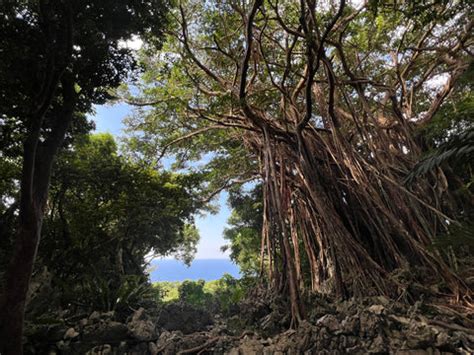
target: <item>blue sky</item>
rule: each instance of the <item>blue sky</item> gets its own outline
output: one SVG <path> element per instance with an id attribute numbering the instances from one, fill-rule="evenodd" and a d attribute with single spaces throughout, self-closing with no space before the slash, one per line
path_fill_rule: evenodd
<path id="1" fill-rule="evenodd" d="M 220 208 L 219 213 L 212 215 L 208 214 L 204 216 L 198 216 L 196 219 L 196 224 L 199 230 L 201 238 L 196 256 L 196 259 L 207 259 L 228 258 L 228 255 L 221 252 L 219 248 L 226 243 L 222 236 L 222 232 L 226 225 L 226 222 L 230 215 L 230 211 L 226 203 L 227 195 L 225 192 L 220 194 L 218 201 Z M 107 132 L 112 134 L 116 137 L 121 137 L 124 126 L 122 120 L 131 113 L 131 106 L 121 103 L 120 104 L 97 106 L 95 115 L 91 117 L 94 121 L 96 125 L 96 132 Z"/>

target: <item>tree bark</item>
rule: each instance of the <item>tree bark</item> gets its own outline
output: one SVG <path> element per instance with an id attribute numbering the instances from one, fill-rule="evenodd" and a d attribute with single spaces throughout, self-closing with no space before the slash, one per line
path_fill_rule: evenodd
<path id="1" fill-rule="evenodd" d="M 27 293 L 40 238 L 42 219 L 42 214 L 38 208 L 34 208 L 26 217 L 29 221 L 21 223 L 17 235 L 14 254 L 7 271 L 6 290 L 0 311 L 1 317 L 0 339 L 2 340 L 1 354 L 10 355 L 22 354 L 22 341 L 24 312 Z"/>
<path id="2" fill-rule="evenodd" d="M 61 78 L 63 103 L 62 109 L 54 119 L 53 128 L 46 141 L 40 143 L 40 131 L 44 116 L 36 117 L 32 120 L 34 124 L 24 144 L 24 154 L 20 192 L 19 224 L 12 257 L 6 273 L 6 291 L 0 301 L 0 355 L 15 355 L 22 354 L 22 341 L 24 314 L 28 289 L 40 240 L 42 223 L 47 200 L 53 163 L 58 151 L 61 146 L 72 119 L 77 96 L 74 89 L 74 82 L 72 77 L 67 73 Z"/>

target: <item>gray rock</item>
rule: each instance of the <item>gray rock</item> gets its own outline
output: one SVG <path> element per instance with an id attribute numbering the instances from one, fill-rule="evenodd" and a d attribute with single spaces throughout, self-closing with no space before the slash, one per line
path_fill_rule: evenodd
<path id="1" fill-rule="evenodd" d="M 332 332 L 334 332 L 340 329 L 342 327 L 341 326 L 336 316 L 329 314 L 327 314 L 317 320 L 316 325 L 325 327 Z"/>
<path id="2" fill-rule="evenodd" d="M 148 350 L 151 355 L 157 355 L 159 353 L 159 349 L 157 345 L 153 342 L 150 342 L 148 345 Z"/>
<path id="3" fill-rule="evenodd" d="M 53 307 L 58 307 L 58 301 L 57 297 L 54 297 L 55 294 L 51 285 L 53 276 L 45 266 L 42 270 L 35 272 L 32 276 L 27 293 L 26 306 L 25 310 L 28 318 L 39 316 L 47 312 Z"/>
<path id="4" fill-rule="evenodd" d="M 449 339 L 449 337 L 447 333 L 445 332 L 439 332 L 441 333 L 437 334 L 435 344 L 436 347 L 443 347 L 448 343 Z"/>
<path id="5" fill-rule="evenodd" d="M 369 313 L 370 312 L 379 315 L 383 313 L 385 309 L 386 308 L 382 305 L 373 305 L 368 308 Z"/>
<path id="6" fill-rule="evenodd" d="M 428 327 L 420 327 L 409 332 L 407 340 L 407 346 L 411 349 L 422 349 L 426 348 L 435 343 L 435 336 L 433 331 Z"/>
<path id="7" fill-rule="evenodd" d="M 110 320 L 114 318 L 115 314 L 115 311 L 111 310 L 112 311 L 106 312 L 101 314 L 100 317 L 102 319 L 106 319 L 104 320 L 110 319 Z"/>
<path id="8" fill-rule="evenodd" d="M 107 344 L 103 344 L 105 345 L 100 345 L 95 347 L 87 352 L 86 351 L 86 355 L 104 355 L 113 354 L 113 350 L 111 345 Z"/>
<path id="9" fill-rule="evenodd" d="M 198 309 L 186 304 L 173 303 L 167 305 L 162 308 L 160 315 L 157 321 L 157 326 L 169 331 L 173 331 L 177 330 L 181 331 L 185 334 L 207 330 L 207 327 L 213 323 L 212 317 L 206 310 Z"/>
<path id="10" fill-rule="evenodd" d="M 79 336 L 80 333 L 75 330 L 75 329 L 71 327 L 66 332 L 63 337 L 66 340 L 73 339 Z"/>
<path id="11" fill-rule="evenodd" d="M 140 308 L 132 315 L 131 320 L 127 323 L 128 333 L 130 336 L 140 341 L 149 341 L 156 340 L 158 337 L 155 324 L 148 318 L 143 308 Z"/>
<path id="12" fill-rule="evenodd" d="M 258 355 L 263 354 L 263 351 L 264 347 L 259 340 L 258 340 L 254 338 L 246 338 L 248 339 L 243 339 L 239 347 L 240 349 L 240 353 L 245 354 L 254 355 Z"/>
<path id="13" fill-rule="evenodd" d="M 357 316 L 349 316 L 344 319 L 341 323 L 341 330 L 340 328 L 341 333 L 348 334 L 357 334 L 359 331 L 360 326 L 359 321 L 359 317 Z"/>
<path id="14" fill-rule="evenodd" d="M 370 346 L 369 349 L 368 353 L 376 353 L 374 354 L 386 353 L 387 351 L 387 343 L 385 339 L 380 335 L 378 335 L 374 340 Z"/>
<path id="15" fill-rule="evenodd" d="M 93 311 L 89 317 L 89 321 L 93 323 L 99 321 L 101 316 L 100 312 L 96 311 L 94 311 L 94 313 Z"/>
<path id="16" fill-rule="evenodd" d="M 383 324 L 383 320 L 380 316 L 370 312 L 364 311 L 359 315 L 360 321 L 360 325 L 359 334 L 366 337 L 376 337 L 380 333 Z"/>
<path id="17" fill-rule="evenodd" d="M 118 322 L 111 321 L 107 322 L 90 325 L 84 328 L 82 336 L 82 342 L 89 343 L 117 343 L 123 340 L 128 338 L 128 329 L 126 325 Z"/>
<path id="18" fill-rule="evenodd" d="M 56 342 L 62 340 L 65 333 L 66 333 L 67 329 L 64 324 L 56 324 L 58 325 L 49 326 L 47 329 L 47 338 L 52 342 Z"/>

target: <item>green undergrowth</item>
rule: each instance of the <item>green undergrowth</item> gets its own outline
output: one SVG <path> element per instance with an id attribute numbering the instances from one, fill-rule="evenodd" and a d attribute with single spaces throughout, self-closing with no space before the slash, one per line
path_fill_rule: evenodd
<path id="1" fill-rule="evenodd" d="M 203 308 L 215 310 L 224 313 L 228 313 L 232 311 L 245 295 L 247 290 L 255 283 L 255 280 L 250 278 L 237 279 L 226 273 L 221 279 L 209 281 L 201 280 L 169 281 L 153 282 L 153 287 L 156 292 L 158 301 L 165 304 L 167 303 L 178 302 L 186 303 L 198 308 Z"/>

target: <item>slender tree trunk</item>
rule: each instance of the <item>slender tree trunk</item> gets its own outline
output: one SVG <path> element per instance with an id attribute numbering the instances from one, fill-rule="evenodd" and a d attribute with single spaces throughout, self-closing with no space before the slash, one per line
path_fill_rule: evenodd
<path id="1" fill-rule="evenodd" d="M 37 117 L 24 145 L 24 154 L 20 192 L 20 205 L 18 230 L 12 257 L 6 273 L 6 291 L 0 302 L 0 355 L 17 355 L 22 354 L 22 341 L 24 314 L 29 285 L 40 240 L 44 211 L 46 206 L 53 163 L 58 151 L 61 146 L 72 119 L 77 96 L 74 89 L 74 82 L 70 75 L 64 75 L 61 80 L 62 88 L 63 106 L 61 112 L 54 117 L 54 124 L 50 134 L 44 142 L 40 144 L 40 134 L 43 116 Z"/>
<path id="2" fill-rule="evenodd" d="M 24 310 L 30 280 L 40 238 L 42 219 L 42 212 L 35 208 L 27 217 L 28 221 L 20 225 L 17 235 L 13 258 L 7 271 L 6 292 L 1 311 L 1 317 L 2 321 L 0 331 L 0 338 L 2 341 L 2 349 L 1 354 L 10 355 L 22 354 L 22 342 Z"/>
<path id="3" fill-rule="evenodd" d="M 24 314 L 29 285 L 38 248 L 40 241 L 43 218 L 48 194 L 50 177 L 54 155 L 42 159 L 36 158 L 37 166 L 34 179 L 31 185 L 34 192 L 29 198 L 23 197 L 20 206 L 18 230 L 12 257 L 6 273 L 6 291 L 0 306 L 0 354 L 22 354 L 22 341 Z M 22 189 L 21 194 L 29 195 Z"/>

